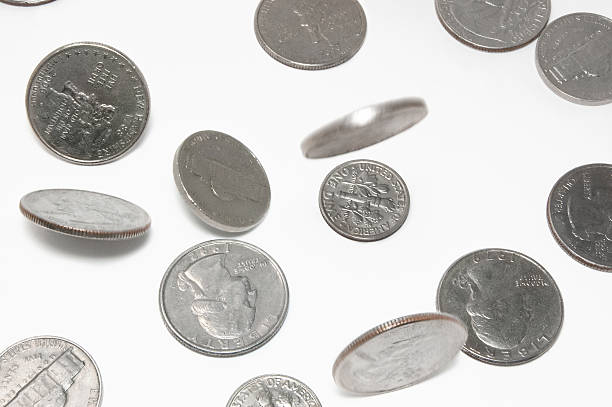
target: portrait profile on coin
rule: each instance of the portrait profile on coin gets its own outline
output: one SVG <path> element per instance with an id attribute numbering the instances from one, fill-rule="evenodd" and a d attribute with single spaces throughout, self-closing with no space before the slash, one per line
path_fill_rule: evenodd
<path id="1" fill-rule="evenodd" d="M 582 196 L 570 196 L 568 199 L 568 211 L 569 223 L 573 233 L 577 238 L 587 241 L 606 239 L 612 243 L 612 190 L 606 189 L 595 189 L 592 194 L 591 199 L 586 199 Z"/>

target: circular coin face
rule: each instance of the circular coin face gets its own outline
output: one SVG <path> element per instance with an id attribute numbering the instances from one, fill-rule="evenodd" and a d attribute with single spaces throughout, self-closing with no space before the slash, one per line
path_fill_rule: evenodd
<path id="1" fill-rule="evenodd" d="M 342 64 L 354 56 L 361 47 L 365 38 L 367 26 L 365 14 L 357 0 L 324 0 L 315 2 L 300 0 L 262 0 L 257 10 L 255 18 L 255 28 L 257 39 L 266 52 L 279 62 L 294 68 L 309 70 L 327 69 Z"/>
<path id="2" fill-rule="evenodd" d="M 102 398 L 102 385 L 99 370 L 90 355 L 77 345 L 67 340 L 54 337 L 38 337 L 25 340 L 10 347 L 0 355 L 0 375 L 3 379 L 0 395 L 0 407 L 26 406 L 75 407 L 89 406 L 94 407 L 100 406 Z"/>
<path id="3" fill-rule="evenodd" d="M 35 6 L 45 4 L 51 2 L 55 0 L 0 0 L 0 2 L 12 5 L 23 6 Z"/>
<path id="4" fill-rule="evenodd" d="M 437 304 L 439 310 L 459 317 L 468 327 L 469 335 L 463 350 L 467 355 L 486 363 L 505 366 L 522 364 L 534 360 L 550 349 L 557 338 L 561 329 L 563 318 L 563 303 L 558 287 L 545 269 L 529 257 L 514 251 L 499 249 L 486 249 L 466 255 L 454 263 L 445 274 L 438 289 Z"/>
<path id="5" fill-rule="evenodd" d="M 256 226 L 263 218 L 269 208 L 271 196 L 269 181 L 261 164 L 249 149 L 240 142 L 227 134 L 213 131 L 202 131 L 194 134 L 185 140 L 176 152 L 174 163 L 174 179 L 181 194 L 198 217 L 212 227 L 227 232 L 244 232 Z"/>
<path id="6" fill-rule="evenodd" d="M 210 356 L 236 356 L 250 352 L 262 346 L 276 334 L 284 322 L 288 308 L 288 286 L 282 270 L 272 258 L 260 249 L 247 243 L 231 240 L 216 240 L 197 245 L 180 255 L 168 269 L 161 284 L 159 300 L 162 316 L 167 327 L 176 339 L 191 350 Z"/>
<path id="7" fill-rule="evenodd" d="M 393 169 L 379 162 L 368 160 L 356 160 L 347 162 L 337 167 L 328 174 L 321 187 L 319 203 L 322 216 L 332 229 L 344 237 L 358 241 L 375 241 L 383 239 L 395 233 L 405 221 L 408 215 L 410 203 L 410 199 L 407 186 L 403 180 Z"/>
<path id="8" fill-rule="evenodd" d="M 33 129 L 44 145 L 60 157 L 70 162 L 85 165 L 103 164 L 117 159 L 133 147 L 143 133 L 149 114 L 149 92 L 143 76 L 133 62 L 120 52 L 108 46 L 94 43 L 75 43 L 60 48 L 49 55 L 39 64 L 32 75 L 28 86 L 26 102 L 28 116 Z"/>
<path id="9" fill-rule="evenodd" d="M 296 379 L 285 375 L 263 375 L 250 380 L 239 387 L 227 403 L 227 407 L 272 406 L 282 406 L 284 407 L 297 406 L 321 407 L 321 404 L 316 395 L 308 386 Z"/>
<path id="10" fill-rule="evenodd" d="M 585 105 L 602 105 L 612 102 L 612 71 L 610 67 L 612 63 L 612 20 L 599 15 L 587 13 L 577 13 L 564 16 L 554 21 L 545 29 L 537 43 L 536 56 L 537 68 L 545 83 L 558 95 L 572 102 Z"/>
<path id="11" fill-rule="evenodd" d="M 64 189 L 52 189 L 33 192 L 23 197 L 20 202 L 20 210 L 26 218 L 38 225 L 57 232 L 73 236 L 92 239 L 110 240 L 134 238 L 142 235 L 149 229 L 151 222 L 149 215 L 141 208 L 125 200 L 107 195 L 88 191 Z"/>
<path id="12" fill-rule="evenodd" d="M 359 337 L 340 354 L 333 367 L 333 376 L 339 386 L 349 391 L 365 395 L 382 393 L 397 390 L 420 382 L 434 375 L 445 367 L 457 354 L 467 339 L 467 330 L 464 324 L 454 316 L 438 313 L 430 313 L 398 318 L 372 329 Z"/>
<path id="13" fill-rule="evenodd" d="M 495 0 L 485 1 L 463 0 L 436 0 L 436 9 L 440 20 L 448 32 L 460 41 L 472 47 L 487 51 L 510 51 L 521 47 L 533 41 L 542 31 L 548 22 L 551 11 L 551 0 Z"/>
<path id="14" fill-rule="evenodd" d="M 604 164 L 593 164 L 577 168 L 564 175 L 553 188 L 548 201 L 547 210 L 548 223 L 555 239 L 569 255 L 584 265 L 603 271 L 612 272 L 612 165 Z"/>

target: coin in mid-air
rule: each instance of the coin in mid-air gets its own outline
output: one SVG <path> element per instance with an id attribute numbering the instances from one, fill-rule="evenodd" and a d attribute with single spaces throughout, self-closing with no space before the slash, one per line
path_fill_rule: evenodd
<path id="1" fill-rule="evenodd" d="M 66 406 L 78 406 L 99 407 L 102 400 L 102 384 L 98 368 L 89 354 L 76 344 L 65 339 L 54 337 L 37 337 L 22 341 L 10 347 L 0 355 L 0 377 L 2 377 L 0 399 L 0 407 L 43 406 L 61 407 Z"/>
<path id="2" fill-rule="evenodd" d="M 485 249 L 466 255 L 455 262 L 446 272 L 439 285 L 437 296 L 437 306 L 439 310 L 457 316 L 468 326 L 469 334 L 468 339 L 463 349 L 464 353 L 480 361 L 490 364 L 504 366 L 518 365 L 534 360 L 549 350 L 556 340 L 560 332 L 563 320 L 563 302 L 558 287 L 549 273 L 540 265 L 530 258 L 515 251 L 500 249 Z"/>
<path id="3" fill-rule="evenodd" d="M 270 407 L 274 406 L 285 407 L 321 407 L 321 404 L 315 393 L 306 385 L 297 379 L 288 376 L 276 374 L 264 375 L 252 379 L 240 386 L 231 397 L 227 404 L 227 407 L 240 407 L 261 406 Z"/>
<path id="4" fill-rule="evenodd" d="M 606 164 L 591 164 L 574 169 L 567 173 L 556 183 L 549 197 L 547 208 L 547 216 L 549 225 L 554 237 L 561 247 L 572 257 L 584 265 L 603 271 L 612 272 L 612 165 Z"/>
<path id="5" fill-rule="evenodd" d="M 268 210 L 271 198 L 270 184 L 264 169 L 252 152 L 241 142 L 226 134 L 214 131 L 202 131 L 192 135 L 183 142 L 175 154 L 173 169 L 175 182 L 181 194 L 197 217 L 210 226 L 222 231 L 235 233 L 247 231 L 260 223 Z"/>
<path id="6" fill-rule="evenodd" d="M 268 342 L 280 329 L 287 315 L 289 295 L 288 287 L 284 274 L 278 264 L 262 250 L 250 244 L 233 240 L 215 240 L 196 245 L 182 254 L 171 264 L 162 280 L 159 296 L 160 308 L 164 322 L 172 335 L 182 344 L 193 351 L 209 356 L 237 356 L 253 351 Z"/>
<path id="7" fill-rule="evenodd" d="M 1 2 L 12 5 L 23 6 L 34 6 L 46 4 L 51 2 L 55 0 L 0 0 L 0 2 Z"/>
<path id="8" fill-rule="evenodd" d="M 365 13 L 357 0 L 329 0 L 316 2 L 301 0 L 262 0 L 257 10 L 255 18 L 255 30 L 258 41 L 267 53 L 279 62 L 294 68 L 308 70 L 317 70 L 330 68 L 346 62 L 359 51 L 365 38 L 367 26 Z"/>
<path id="9" fill-rule="evenodd" d="M 148 120 L 150 103 L 148 87 L 142 74 L 132 61 L 116 49 L 102 44 L 82 42 L 70 44 L 56 50 L 43 59 L 32 74 L 28 87 L 26 101 L 28 116 L 33 129 L 43 144 L 60 157 L 70 162 L 85 165 L 104 164 L 118 159 L 134 146 L 141 136 Z"/>
<path id="10" fill-rule="evenodd" d="M 474 48 L 486 51 L 510 51 L 522 47 L 534 40 L 542 31 L 549 20 L 551 11 L 551 0 L 495 0 L 485 1 L 463 0 L 436 0 L 436 9 L 440 20 L 447 31 L 458 40 Z"/>
<path id="11" fill-rule="evenodd" d="M 370 242 L 380 240 L 390 236 L 400 228 L 408 216 L 410 201 L 408 189 L 402 178 L 392 169 L 384 164 L 369 160 L 353 160 L 340 165 L 332 170 L 324 180 L 320 190 L 319 203 L 322 216 L 332 229 L 344 237 L 358 241 Z"/>
<path id="12" fill-rule="evenodd" d="M 20 210 L 25 217 L 36 224 L 43 227 L 63 234 L 90 239 L 109 240 L 129 239 L 141 236 L 150 228 L 151 220 L 147 212 L 138 206 L 122 199 L 116 197 L 95 192 L 66 189 L 50 189 L 33 192 L 26 195 L 20 200 Z"/>
<path id="13" fill-rule="evenodd" d="M 547 26 L 537 43 L 536 52 L 536 64 L 541 77 L 553 92 L 569 101 L 584 105 L 600 105 L 612 103 L 612 20 L 600 15 L 588 13 L 577 13 L 564 16 L 554 21 Z"/>

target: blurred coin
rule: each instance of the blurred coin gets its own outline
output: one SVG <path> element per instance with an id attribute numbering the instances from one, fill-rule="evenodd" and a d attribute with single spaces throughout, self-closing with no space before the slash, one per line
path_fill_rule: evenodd
<path id="1" fill-rule="evenodd" d="M 399 318 L 376 327 L 362 335 L 350 344 L 338 357 L 333 368 L 334 379 L 339 386 L 349 391 L 365 395 L 383 393 L 407 387 L 428 379 L 446 367 L 465 343 L 467 336 L 467 330 L 464 324 L 454 316 L 438 313 L 427 313 Z"/>
<path id="2" fill-rule="evenodd" d="M 301 146 L 304 155 L 309 158 L 318 158 L 329 157 L 357 150 L 380 142 L 406 130 L 422 120 L 427 114 L 427 108 L 425 102 L 418 98 L 406 98 L 386 102 L 362 108 L 325 126 L 313 133 L 304 140 Z"/>
<path id="3" fill-rule="evenodd" d="M 261 164 L 249 149 L 239 141 L 226 134 L 214 131 L 202 131 L 192 135 L 183 142 L 175 154 L 173 171 L 176 184 L 181 194 L 198 218 L 210 226 L 226 232 L 244 232 L 256 226 L 263 218 L 269 208 L 271 196 L 269 181 Z"/>
<path id="4" fill-rule="evenodd" d="M 255 30 L 258 41 L 267 53 L 279 62 L 294 68 L 309 70 L 327 69 L 342 64 L 354 56 L 361 47 L 365 38 L 367 25 L 365 13 L 357 0 L 329 0 L 322 2 L 316 2 L 300 0 L 262 0 L 257 10 L 255 18 Z"/>
<path id="5" fill-rule="evenodd" d="M 543 267 L 528 257 L 515 251 L 499 249 L 486 249 L 466 255 L 454 263 L 445 274 L 439 286 L 437 296 L 438 310 L 458 316 L 469 328 L 469 336 L 463 350 L 468 355 L 480 361 L 490 364 L 506 366 L 522 364 L 534 360 L 550 349 L 559 335 L 563 319 L 563 304 L 560 292 L 553 279 Z"/>
<path id="6" fill-rule="evenodd" d="M 227 403 L 227 407 L 250 406 L 279 407 L 321 407 L 321 404 L 316 395 L 308 386 L 298 380 L 288 376 L 282 375 L 263 375 L 250 380 L 238 388 Z"/>
<path id="7" fill-rule="evenodd" d="M 0 2 L 1 2 L 12 5 L 23 6 L 35 6 L 45 4 L 51 2 L 55 0 L 0 0 Z"/>
<path id="8" fill-rule="evenodd" d="M 564 250 L 574 259 L 587 266 L 603 271 L 612 272 L 612 165 L 606 164 L 591 164 L 574 169 L 563 176 L 555 185 L 549 197 L 547 208 L 547 217 L 550 228 L 555 239 Z"/>

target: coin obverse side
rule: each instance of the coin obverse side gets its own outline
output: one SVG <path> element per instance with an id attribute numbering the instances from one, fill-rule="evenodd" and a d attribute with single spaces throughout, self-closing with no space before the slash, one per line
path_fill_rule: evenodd
<path id="1" fill-rule="evenodd" d="M 0 355 L 0 376 L 2 380 L 0 388 L 0 407 L 40 406 L 51 407 L 99 407 L 102 400 L 102 384 L 98 368 L 89 354 L 77 345 L 65 339 L 54 337 L 38 337 L 25 340 L 10 347 Z"/>
<path id="2" fill-rule="evenodd" d="M 226 407 L 281 406 L 285 407 L 296 406 L 321 407 L 321 404 L 315 393 L 306 385 L 297 379 L 283 375 L 273 374 L 275 375 L 263 375 L 252 379 L 240 386 L 231 397 Z"/>
<path id="3" fill-rule="evenodd" d="M 36 6 L 46 4 L 56 0 L 0 0 L 1 4 L 2 3 L 19 6 Z"/>
<path id="4" fill-rule="evenodd" d="M 599 15 L 587 13 L 577 13 L 564 16 L 549 24 L 538 41 L 536 49 L 536 63 L 539 74 L 551 90 L 563 98 L 575 103 L 585 105 L 600 105 L 612 103 L 612 31 L 612 20 Z"/>
<path id="5" fill-rule="evenodd" d="M 339 386 L 349 391 L 364 395 L 384 393 L 401 389 L 421 382 L 441 371 L 459 353 L 467 338 L 467 330 L 463 322 L 451 315 L 438 313 L 428 313 L 399 318 L 376 327 L 362 335 L 350 344 L 338 357 L 333 368 L 333 378 Z"/>
<path id="6" fill-rule="evenodd" d="M 518 365 L 534 360 L 549 350 L 556 340 L 561 330 L 563 319 L 563 302 L 557 285 L 545 269 L 529 257 L 514 251 L 499 249 L 487 249 L 468 254 L 457 261 L 449 268 L 440 283 L 437 296 L 438 310 L 458 316 L 468 327 L 469 335 L 463 350 L 467 355 L 485 363 L 503 366 Z"/>
<path id="7" fill-rule="evenodd" d="M 216 240 L 196 245 L 179 256 L 167 270 L 160 287 L 160 308 L 164 322 L 174 338 L 191 350 L 209 356 L 237 356 L 253 351 L 268 342 L 278 331 L 284 322 L 288 308 L 289 292 L 285 277 L 281 269 L 273 259 L 260 249 L 247 243 L 231 240 Z"/>
<path id="8" fill-rule="evenodd" d="M 447 31 L 461 42 L 474 48 L 486 51 L 511 51 L 529 44 L 541 33 L 549 20 L 551 11 L 551 0 L 527 0 L 523 1 L 509 0 L 476 1 L 470 0 L 459 1 L 449 0 L 436 0 L 436 9 L 440 20 Z"/>
<path id="9" fill-rule="evenodd" d="M 317 70 L 330 68 L 346 62 L 358 52 L 364 42 L 367 26 L 365 13 L 357 0 L 322 0 L 317 2 L 301 0 L 262 0 L 255 14 L 255 30 L 258 41 L 267 53 L 279 62 L 294 68 L 308 70 Z"/>
<path id="10" fill-rule="evenodd" d="M 368 160 L 354 160 L 342 164 L 331 171 L 324 180 L 320 190 L 319 205 L 323 218 L 333 230 L 345 237 L 353 240 L 366 242 L 381 240 L 395 233 L 403 224 L 408 216 L 410 201 L 408 189 L 402 178 L 391 168 L 379 162 Z"/>
<path id="11" fill-rule="evenodd" d="M 552 234 L 561 247 L 573 258 L 584 265 L 603 271 L 612 272 L 612 165 L 606 164 L 591 164 L 574 169 L 563 176 L 554 186 L 548 199 L 547 212 L 547 218 Z"/>
<path id="12" fill-rule="evenodd" d="M 138 206 L 122 199 L 116 197 L 95 192 L 65 189 L 51 189 L 32 192 L 26 195 L 20 200 L 20 210 L 25 217 L 34 223 L 45 228 L 64 234 L 84 238 L 106 240 L 128 239 L 141 236 L 150 228 L 151 220 L 147 212 Z"/>
<path id="13" fill-rule="evenodd" d="M 33 129 L 43 144 L 60 157 L 70 162 L 83 165 L 96 165 L 111 162 L 121 157 L 136 144 L 143 132 L 148 119 L 150 101 L 148 88 L 143 76 L 134 63 L 118 50 L 103 44 L 83 42 L 64 46 L 52 52 L 36 68 L 29 81 L 26 102 L 28 116 Z"/>

